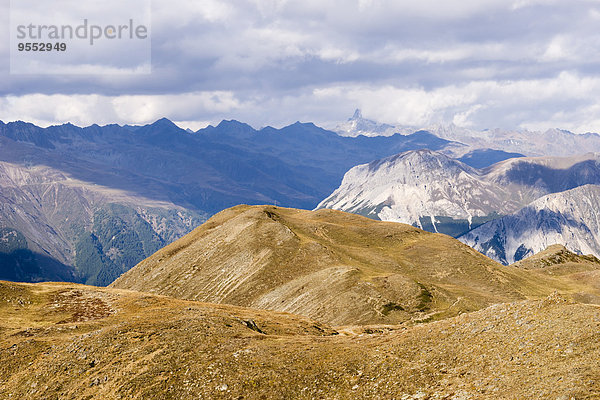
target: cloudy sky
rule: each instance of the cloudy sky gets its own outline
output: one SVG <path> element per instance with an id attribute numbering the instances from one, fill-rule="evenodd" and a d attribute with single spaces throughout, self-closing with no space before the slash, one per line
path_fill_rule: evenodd
<path id="1" fill-rule="evenodd" d="M 6 122 L 21 119 L 45 125 L 70 121 L 79 125 L 114 123 L 146 123 L 165 116 L 185 127 L 196 129 L 224 119 L 238 119 L 256 127 L 285 125 L 300 120 L 331 127 L 351 116 L 355 108 L 361 108 L 365 117 L 397 125 L 424 126 L 435 123 L 450 123 L 475 129 L 500 128 L 539 130 L 554 127 L 578 132 L 600 131 L 600 0 L 525 0 L 298 0 L 155 0 L 152 4 L 152 74 L 36 75 L 10 74 L 9 0 L 0 0 L 0 24 L 3 28 L 0 44 L 0 119 Z M 106 51 L 106 60 L 124 55 Z"/>

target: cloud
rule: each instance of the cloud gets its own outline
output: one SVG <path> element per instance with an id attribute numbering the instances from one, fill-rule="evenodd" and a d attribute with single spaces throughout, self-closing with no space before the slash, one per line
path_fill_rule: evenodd
<path id="1" fill-rule="evenodd" d="M 9 75 L 6 61 L 0 66 L 0 119 L 28 119 L 50 123 L 70 121 L 82 124 L 94 122 L 144 123 L 163 116 L 194 126 L 231 118 L 243 120 L 257 126 L 280 125 L 303 119 L 326 125 L 345 118 L 358 106 L 366 116 L 393 124 L 424 125 L 435 122 L 451 122 L 476 128 L 545 126 L 549 124 L 578 131 L 600 130 L 596 117 L 597 72 L 600 65 L 600 8 L 596 1 L 492 0 L 412 1 L 402 0 L 308 1 L 264 0 L 216 1 L 172 0 L 168 2 L 154 0 L 152 12 L 152 71 L 151 75 L 106 73 L 83 75 Z M 0 43 L 0 52 L 7 61 L 7 47 Z M 124 58 L 107 50 L 106 57 Z"/>
<path id="2" fill-rule="evenodd" d="M 555 77 L 543 79 L 508 81 L 481 80 L 459 85 L 451 85 L 429 90 L 420 87 L 412 88 L 400 88 L 389 86 L 375 88 L 367 86 L 338 86 L 315 90 L 315 97 L 331 102 L 344 101 L 356 104 L 363 109 L 363 114 L 371 118 L 396 124 L 422 127 L 435 123 L 445 123 L 452 122 L 460 126 L 482 128 L 487 127 L 545 129 L 556 127 L 582 133 L 589 131 L 600 131 L 600 125 L 597 111 L 600 107 L 594 99 L 594 94 L 600 90 L 600 77 L 583 77 L 572 73 L 564 72 Z"/>
<path id="3" fill-rule="evenodd" d="M 198 112 L 209 115 L 234 112 L 242 108 L 243 104 L 230 92 L 196 92 L 173 95 L 147 95 L 103 96 L 94 94 L 88 95 L 53 95 L 35 94 L 19 96 L 7 96 L 0 101 L 0 114 L 8 121 L 21 119 L 45 126 L 53 124 L 59 121 L 69 121 L 77 125 L 86 126 L 95 123 L 101 124 L 118 123 L 125 124 L 129 123 L 140 124 L 150 123 L 164 116 L 168 116 L 173 119 L 188 122 L 191 127 L 199 123 L 194 118 Z M 199 125 L 207 125 L 201 121 Z M 46 106 L 53 103 L 53 107 Z"/>

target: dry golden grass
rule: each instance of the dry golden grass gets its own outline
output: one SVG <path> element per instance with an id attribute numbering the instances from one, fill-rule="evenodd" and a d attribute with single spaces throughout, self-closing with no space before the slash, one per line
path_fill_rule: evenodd
<path id="1" fill-rule="evenodd" d="M 600 307 L 577 304 L 555 294 L 541 301 L 524 301 L 492 306 L 483 310 L 436 322 L 411 326 L 332 328 L 295 315 L 187 301 L 128 291 L 68 284 L 20 284 L 0 282 L 0 398 L 5 399 L 292 399 L 362 399 L 592 399 L 600 396 Z"/>
<path id="2" fill-rule="evenodd" d="M 427 233 L 406 225 L 378 222 L 336 211 L 322 210 L 316 212 L 268 207 L 240 206 L 220 213 L 197 230 L 143 262 L 113 285 L 190 298 L 194 301 L 122 289 L 59 283 L 27 284 L 0 282 L 0 399 L 8 399 L 351 399 L 600 399 L 600 308 L 592 303 L 600 301 L 600 264 L 593 258 L 577 256 L 556 246 L 511 268 L 499 265 L 450 237 Z M 258 309 L 202 302 L 198 300 L 262 307 Z M 310 317 L 265 309 L 293 311 Z"/>
<path id="3" fill-rule="evenodd" d="M 544 297 L 555 291 L 571 295 L 585 293 L 597 295 L 600 291 L 583 281 L 520 268 L 502 266 L 454 239 L 445 235 L 428 233 L 408 225 L 376 221 L 356 215 L 327 209 L 311 211 L 265 206 L 238 206 L 219 213 L 190 234 L 161 250 L 126 273 L 110 286 L 166 295 L 178 298 L 289 312 L 307 316 L 333 325 L 366 324 L 391 324 L 437 320 L 480 309 L 496 303 Z"/>

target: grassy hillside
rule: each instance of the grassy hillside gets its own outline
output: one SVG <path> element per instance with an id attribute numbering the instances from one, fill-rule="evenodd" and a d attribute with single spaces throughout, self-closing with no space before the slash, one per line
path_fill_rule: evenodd
<path id="1" fill-rule="evenodd" d="M 0 390 L 3 398 L 32 399 L 198 399 L 345 398 L 368 399 L 462 399 L 597 398 L 600 394 L 600 345 L 600 307 L 572 303 L 555 294 L 543 300 L 499 305 L 442 321 L 412 326 L 333 328 L 293 315 L 181 300 L 127 291 L 70 284 L 20 284 L 0 282 Z"/>
<path id="2" fill-rule="evenodd" d="M 352 214 L 327 209 L 311 211 L 264 206 L 238 206 L 219 213 L 188 235 L 159 251 L 120 277 L 111 287 L 130 289 L 187 299 L 296 313 L 330 324 L 393 324 L 408 321 L 420 322 L 440 319 L 483 308 L 491 304 L 546 296 L 556 289 L 564 293 L 593 292 L 597 290 L 584 283 L 498 264 L 449 236 L 428 233 L 408 225 L 376 221 Z"/>
<path id="3" fill-rule="evenodd" d="M 522 260 L 513 264 L 514 267 L 521 268 L 544 274 L 548 276 L 558 277 L 566 281 L 588 287 L 588 289 L 573 294 L 574 300 L 582 302 L 600 304 L 600 260 L 592 255 L 579 255 L 572 252 L 561 245 L 552 245 L 545 250 L 528 258 Z"/>

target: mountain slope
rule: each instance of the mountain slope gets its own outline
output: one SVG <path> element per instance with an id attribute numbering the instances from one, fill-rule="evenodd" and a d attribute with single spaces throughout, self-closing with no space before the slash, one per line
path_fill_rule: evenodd
<path id="1" fill-rule="evenodd" d="M 505 160 L 484 169 L 475 169 L 436 151 L 423 150 L 408 152 L 354 167 L 346 173 L 340 186 L 316 208 L 330 208 L 357 213 L 377 219 L 407 223 L 432 231 L 458 236 L 489 220 L 514 212 L 534 200 L 549 193 L 564 191 L 583 184 L 600 184 L 600 155 L 592 153 L 582 156 L 563 158 L 554 157 L 520 158 Z"/>
<path id="2" fill-rule="evenodd" d="M 151 200 L 122 191 L 77 180 L 61 171 L 45 166 L 29 166 L 0 162 L 0 278 L 23 281 L 58 280 L 77 281 L 106 286 L 122 273 L 160 248 L 187 233 L 204 220 L 201 216 L 170 203 Z"/>
<path id="3" fill-rule="evenodd" d="M 407 225 L 374 221 L 360 216 L 331 210 L 308 211 L 267 206 L 239 206 L 221 212 L 191 233 L 148 258 L 116 280 L 110 287 L 136 290 L 188 299 L 297 313 L 331 324 L 396 323 L 409 320 L 438 319 L 491 304 L 547 294 L 556 289 L 569 291 L 569 285 L 549 277 L 499 265 L 452 238 L 442 235 L 428 233 Z"/>
<path id="4" fill-rule="evenodd" d="M 600 211 L 597 206 L 600 202 L 600 185 L 585 185 L 569 190 L 542 197 L 515 213 L 485 224 L 462 236 L 460 240 L 497 261 L 508 264 L 518 261 L 527 256 L 540 252 L 550 245 L 555 244 L 562 244 L 568 249 L 579 254 L 591 254 L 600 257 Z"/>
<path id="5" fill-rule="evenodd" d="M 32 399 L 106 399 L 139 398 L 148 399 L 249 398 L 357 398 L 437 399 L 596 398 L 600 393 L 598 382 L 600 307 L 574 304 L 556 295 L 541 300 L 498 305 L 442 321 L 412 326 L 390 326 L 347 329 L 335 329 L 295 315 L 179 300 L 135 292 L 68 284 L 17 284 L 0 282 L 0 388 L 5 398 Z"/>
<path id="6" fill-rule="evenodd" d="M 573 253 L 561 245 L 553 245 L 534 255 L 512 264 L 513 267 L 524 269 L 534 269 L 545 274 L 552 276 L 559 276 L 575 283 L 582 283 L 592 288 L 600 289 L 600 259 L 591 255 L 581 255 Z M 573 295 L 573 299 L 580 302 L 589 303 L 600 304 L 600 297 L 595 290 L 585 290 Z"/>
<path id="7" fill-rule="evenodd" d="M 389 137 L 341 137 L 332 132 L 319 127 L 311 123 L 297 123 L 278 129 L 267 127 L 257 131 L 247 125 L 234 121 L 224 121 L 215 127 L 210 126 L 197 132 L 202 139 L 223 145 L 233 146 L 282 160 L 293 168 L 301 168 L 301 172 L 309 176 L 302 184 L 313 186 L 319 183 L 326 183 L 328 189 L 332 190 L 340 181 L 344 173 L 357 162 L 361 163 L 400 152 L 425 148 L 442 151 L 453 148 L 460 145 L 439 138 L 427 132 L 418 132 L 408 135 L 395 134 Z M 297 203 L 286 202 L 291 206 L 310 207 Z M 315 205 L 321 199 L 315 199 Z"/>

